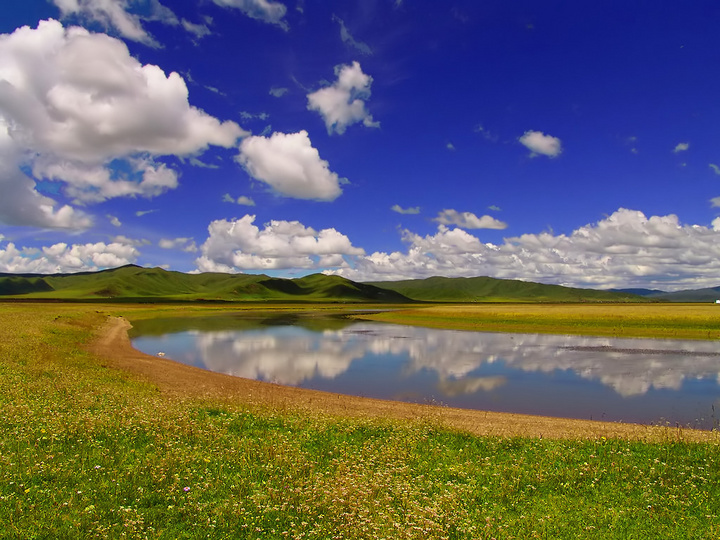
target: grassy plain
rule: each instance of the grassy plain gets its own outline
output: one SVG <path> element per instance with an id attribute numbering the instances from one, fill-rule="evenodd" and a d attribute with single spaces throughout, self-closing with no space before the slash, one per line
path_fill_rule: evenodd
<path id="1" fill-rule="evenodd" d="M 715 538 L 720 537 L 720 473 L 718 435 L 710 432 L 692 442 L 689 432 L 656 429 L 648 440 L 587 434 L 585 439 L 474 435 L 442 425 L 443 412 L 427 407 L 407 407 L 415 416 L 401 420 L 347 413 L 341 408 L 293 407 L 282 395 L 301 396 L 271 385 L 243 386 L 254 391 L 223 393 L 202 390 L 207 381 L 220 379 L 230 392 L 234 387 L 222 376 L 172 368 L 171 364 L 147 358 L 148 367 L 155 361 L 170 381 L 175 374 L 194 377 L 196 393 L 163 382 L 154 371 L 133 371 L 88 350 L 109 315 L 134 319 L 190 313 L 219 313 L 218 308 L 194 308 L 64 304 L 0 304 L 0 537 L 7 538 L 498 538 Z M 511 417 L 498 416 L 496 421 L 513 422 Z M 267 398 L 257 399 L 262 386 Z"/>
<path id="2" fill-rule="evenodd" d="M 471 304 L 411 306 L 396 310 L 366 315 L 362 318 L 403 324 L 476 331 L 569 334 L 627 337 L 674 338 L 679 339 L 720 339 L 720 306 L 715 304 L 652 304 L 512 304 Z"/>

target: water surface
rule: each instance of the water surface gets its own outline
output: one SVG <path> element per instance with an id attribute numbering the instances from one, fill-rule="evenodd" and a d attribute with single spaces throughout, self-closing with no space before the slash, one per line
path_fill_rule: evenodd
<path id="1" fill-rule="evenodd" d="M 465 332 L 366 322 L 362 323 L 305 321 L 298 325 L 292 316 L 265 321 L 237 320 L 219 331 L 207 323 L 173 320 L 174 327 L 166 333 L 157 322 L 135 325 L 133 346 L 148 354 L 164 353 L 168 358 L 205 369 L 241 377 L 346 394 L 421 403 L 434 403 L 463 408 L 575 418 L 690 426 L 708 429 L 717 426 L 715 410 L 720 414 L 720 348 L 718 342 L 681 340 L 625 339 L 555 335 Z"/>

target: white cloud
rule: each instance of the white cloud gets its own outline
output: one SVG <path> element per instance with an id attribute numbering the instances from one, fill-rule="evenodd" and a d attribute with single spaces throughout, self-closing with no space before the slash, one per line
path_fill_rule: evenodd
<path id="1" fill-rule="evenodd" d="M 408 215 L 419 214 L 421 209 L 419 206 L 415 207 L 403 208 L 399 205 L 396 204 L 391 207 L 391 210 L 398 213 Z"/>
<path id="2" fill-rule="evenodd" d="M 245 196 L 240 196 L 236 201 L 237 204 L 247 206 L 255 206 L 255 203 L 253 199 L 249 197 Z"/>
<path id="3" fill-rule="evenodd" d="M 718 165 L 710 163 L 709 166 L 713 171 L 715 174 L 720 175 L 720 168 Z"/>
<path id="4" fill-rule="evenodd" d="M 158 66 L 141 64 L 131 56 L 123 42 L 103 34 L 94 34 L 77 27 L 66 29 L 56 20 L 40 21 L 36 29 L 24 27 L 0 36 L 0 149 L 3 159 L 0 183 L 6 187 L 0 210 L 0 221 L 42 226 L 80 228 L 89 226 L 88 218 L 69 206 L 54 210 L 54 201 L 36 192 L 31 179 L 18 171 L 30 168 L 37 177 L 63 182 L 68 195 L 77 201 L 95 202 L 121 196 L 155 196 L 177 185 L 176 173 L 154 159 L 162 155 L 193 156 L 214 145 L 230 148 L 245 133 L 235 122 L 222 122 L 189 105 L 187 88 L 182 78 L 174 72 L 167 76 Z M 7 206 L 24 204 L 30 218 L 19 220 Z"/>
<path id="5" fill-rule="evenodd" d="M 677 153 L 688 150 L 690 145 L 688 144 L 690 143 L 678 143 L 672 152 Z"/>
<path id="6" fill-rule="evenodd" d="M 532 151 L 531 156 L 542 155 L 550 157 L 556 157 L 562 152 L 562 148 L 560 139 L 543 133 L 539 131 L 527 131 L 517 140 L 522 144 Z"/>
<path id="7" fill-rule="evenodd" d="M 227 193 L 223 195 L 222 201 L 226 202 L 246 206 L 255 206 L 255 202 L 252 198 L 245 196 L 241 196 L 236 199 Z"/>
<path id="8" fill-rule="evenodd" d="M 142 20 L 158 20 L 166 24 L 175 25 L 179 24 L 177 18 L 171 10 L 163 5 L 157 0 L 147 0 L 143 3 L 150 9 L 147 14 L 141 17 L 128 11 L 132 3 L 127 0 L 52 0 L 60 10 L 62 17 L 76 16 L 89 21 L 98 23 L 107 29 L 114 29 L 124 38 L 143 43 L 149 46 L 156 47 L 160 46 L 157 42 L 142 26 Z"/>
<path id="9" fill-rule="evenodd" d="M 138 250 L 130 243 L 115 242 L 108 244 L 100 243 L 74 244 L 59 243 L 48 247 L 36 248 L 18 248 L 12 243 L 8 243 L 4 248 L 0 248 L 0 271 L 11 273 L 70 273 L 84 271 L 93 271 L 121 266 L 135 262 L 140 254 Z"/>
<path id="10" fill-rule="evenodd" d="M 198 250 L 196 245 L 193 239 L 189 238 L 181 237 L 182 238 L 168 239 L 161 239 L 158 243 L 158 247 L 165 249 L 177 250 L 181 250 L 185 252 L 195 252 Z"/>
<path id="11" fill-rule="evenodd" d="M 351 65 L 340 65 L 335 67 L 335 72 L 337 79 L 334 84 L 307 95 L 308 99 L 308 109 L 317 111 L 324 119 L 328 132 L 342 134 L 350 124 L 361 122 L 367 127 L 379 127 L 379 122 L 375 122 L 365 107 L 365 100 L 369 99 L 371 93 L 372 77 L 363 73 L 359 63 L 354 61 Z"/>
<path id="12" fill-rule="evenodd" d="M 251 18 L 267 23 L 274 24 L 287 31 L 289 27 L 286 21 L 284 20 L 287 10 L 284 4 L 270 0 L 213 0 L 216 5 L 223 7 L 237 8 Z"/>
<path id="13" fill-rule="evenodd" d="M 713 207 L 720 207 L 720 197 L 716 197 L 710 200 L 712 208 Z"/>
<path id="14" fill-rule="evenodd" d="M 106 216 L 111 224 L 116 227 L 120 227 L 123 225 L 122 224 L 118 217 L 109 214 Z"/>
<path id="15" fill-rule="evenodd" d="M 365 43 L 356 41 L 350 33 L 345 25 L 344 21 L 335 15 L 333 13 L 332 20 L 340 25 L 340 33 L 342 42 L 363 54 L 368 55 L 373 55 L 372 49 Z"/>
<path id="16" fill-rule="evenodd" d="M 33 181 L 20 170 L 22 155 L 11 138 L 4 119 L 0 116 L 0 194 L 0 221 L 10 225 L 31 226 L 45 228 L 78 230 L 86 229 L 92 225 L 92 219 L 86 214 L 67 205 L 60 205 L 54 200 L 38 192 Z"/>
<path id="17" fill-rule="evenodd" d="M 201 39 L 211 34 L 212 33 L 208 26 L 204 24 L 197 24 L 182 18 L 181 23 L 184 29 L 195 36 L 196 39 Z"/>
<path id="18" fill-rule="evenodd" d="M 354 247 L 346 236 L 331 228 L 317 231 L 296 221 L 273 221 L 266 223 L 262 229 L 254 225 L 255 215 L 247 215 L 242 218 L 230 221 L 224 220 L 213 221 L 208 227 L 209 235 L 201 247 L 201 256 L 196 261 L 199 271 L 235 272 L 241 270 L 257 270 L 299 268 L 308 269 L 345 266 L 344 256 L 359 256 L 364 254 L 363 249 Z"/>
<path id="19" fill-rule="evenodd" d="M 37 178 L 59 181 L 65 181 L 67 185 L 65 189 L 66 194 L 74 198 L 74 203 L 100 202 L 113 198 L 127 196 L 139 196 L 150 198 L 161 194 L 166 191 L 178 187 L 177 174 L 163 164 L 157 164 L 149 160 L 129 160 L 133 174 L 139 180 L 117 179 L 112 178 L 113 173 L 109 168 L 95 165 L 87 165 L 72 161 L 48 160 L 40 158 L 33 165 L 33 175 Z"/>
<path id="20" fill-rule="evenodd" d="M 269 94 L 273 96 L 274 97 L 279 98 L 285 95 L 289 90 L 288 88 L 284 87 L 273 87 L 269 90 Z"/>
<path id="21" fill-rule="evenodd" d="M 569 235 L 548 233 L 528 234 L 507 239 L 501 244 L 484 243 L 474 236 L 460 229 L 450 229 L 441 224 L 436 234 L 422 237 L 407 230 L 403 231 L 403 240 L 408 245 L 407 252 L 377 253 L 356 259 L 354 268 L 344 268 L 334 272 L 352 279 L 362 281 L 422 278 L 438 275 L 454 277 L 489 276 L 498 278 L 517 279 L 572 286 L 599 288 L 643 287 L 670 290 L 717 286 L 720 273 L 720 232 L 717 220 L 711 227 L 681 224 L 675 215 L 647 217 L 639 211 L 621 209 L 601 221 L 578 228 Z"/>
<path id="22" fill-rule="evenodd" d="M 279 194 L 288 197 L 329 201 L 336 199 L 343 192 L 339 186 L 341 180 L 336 173 L 330 171 L 328 162 L 321 159 L 318 152 L 313 146 L 305 130 L 293 134 L 273 133 L 269 138 L 261 136 L 252 136 L 243 140 L 240 146 L 240 153 L 236 159 L 252 177 L 269 185 Z"/>
<path id="23" fill-rule="evenodd" d="M 263 121 L 268 119 L 270 115 L 266 112 L 258 113 L 252 113 L 245 111 L 240 111 L 240 115 L 243 120 L 253 120 L 258 119 Z"/>
<path id="24" fill-rule="evenodd" d="M 432 220 L 444 225 L 454 225 L 461 228 L 468 229 L 494 229 L 501 230 L 507 228 L 507 224 L 488 215 L 478 217 L 474 214 L 470 212 L 458 212 L 452 209 L 445 209 L 438 214 L 438 217 Z"/>
<path id="25" fill-rule="evenodd" d="M 223 195 L 222 201 L 226 202 L 246 206 L 255 206 L 255 202 L 252 198 L 245 196 L 241 196 L 236 199 L 228 193 Z"/>

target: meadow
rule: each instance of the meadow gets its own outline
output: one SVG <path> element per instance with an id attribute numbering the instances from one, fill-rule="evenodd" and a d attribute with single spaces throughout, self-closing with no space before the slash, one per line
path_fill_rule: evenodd
<path id="1" fill-rule="evenodd" d="M 587 303 L 563 304 L 547 304 L 539 303 L 527 304 L 500 303 L 496 304 L 467 304 L 415 306 L 369 315 L 363 315 L 363 318 L 394 323 L 463 330 L 500 332 L 568 334 L 603 336 L 718 340 L 720 336 L 720 305 L 708 303 L 671 303 L 661 304 L 647 303 L 625 304 Z"/>
<path id="2" fill-rule="evenodd" d="M 88 304 L 0 304 L 0 537 L 5 538 L 681 538 L 715 538 L 720 536 L 720 479 L 718 433 L 693 434 L 670 428 L 639 431 L 643 436 L 607 436 L 587 431 L 582 438 L 477 435 L 445 425 L 433 407 L 415 407 L 411 418 L 350 413 L 339 407 L 297 407 L 278 397 L 282 389 L 265 384 L 265 400 L 255 394 L 190 391 L 164 382 L 150 372 L 133 371 L 89 350 L 110 315 L 131 319 L 222 312 L 216 307 L 145 306 Z M 697 321 L 684 323 L 707 333 L 702 313 Z M 184 372 L 201 388 L 205 374 Z M 171 364 L 163 364 L 163 372 L 172 379 Z"/>

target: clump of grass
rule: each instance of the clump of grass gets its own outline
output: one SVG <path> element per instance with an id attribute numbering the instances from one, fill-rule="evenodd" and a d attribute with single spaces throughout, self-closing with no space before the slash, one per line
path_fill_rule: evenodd
<path id="1" fill-rule="evenodd" d="M 520 438 L 477 437 L 440 428 L 431 423 L 307 416 L 290 410 L 162 395 L 153 385 L 106 367 L 80 348 L 104 315 L 84 306 L 59 307 L 52 312 L 21 306 L 1 306 L 0 313 L 0 520 L 5 538 L 451 538 L 714 538 L 720 536 L 718 445 L 681 442 L 647 443 L 614 440 L 575 441 Z"/>

